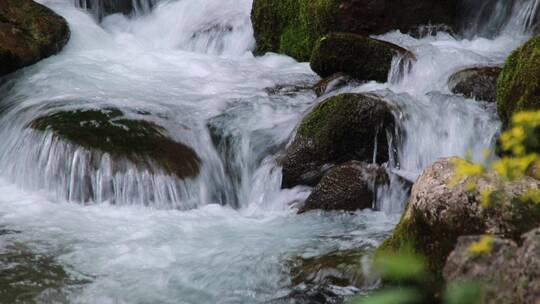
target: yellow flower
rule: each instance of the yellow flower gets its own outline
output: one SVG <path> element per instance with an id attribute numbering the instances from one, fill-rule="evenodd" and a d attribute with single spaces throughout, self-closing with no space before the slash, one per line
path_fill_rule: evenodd
<path id="1" fill-rule="evenodd" d="M 485 235 L 480 238 L 480 240 L 470 245 L 468 249 L 469 254 L 473 255 L 477 255 L 486 254 L 490 252 L 492 248 L 493 244 L 493 237 L 489 235 Z"/>

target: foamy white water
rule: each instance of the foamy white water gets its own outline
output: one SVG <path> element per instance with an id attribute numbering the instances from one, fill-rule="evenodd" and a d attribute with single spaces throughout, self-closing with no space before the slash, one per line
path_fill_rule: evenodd
<path id="1" fill-rule="evenodd" d="M 324 213 L 295 214 L 295 204 L 310 195 L 308 188 L 280 189 L 281 171 L 273 158 L 289 141 L 304 112 L 319 101 L 309 87 L 319 80 L 308 65 L 274 53 L 255 58 L 251 52 L 255 42 L 249 16 L 251 0 L 213 0 L 141 1 L 132 17 L 111 14 L 98 23 L 96 16 L 75 6 L 72 0 L 40 0 L 68 20 L 73 36 L 63 52 L 5 78 L 0 84 L 0 93 L 5 97 L 0 104 L 0 228 L 19 232 L 0 236 L 0 252 L 22 242 L 34 252 L 52 257 L 73 276 L 85 280 L 84 284 L 41 295 L 38 301 L 47 302 L 56 297 L 78 303 L 259 303 L 288 294 L 291 288 L 285 262 L 298 256 L 314 256 L 338 249 L 373 248 L 392 230 L 406 199 L 406 191 L 395 178 L 389 188 L 379 189 L 378 211 L 365 211 L 354 214 Z M 516 1 L 494 35 L 469 35 L 467 40 L 442 33 L 418 39 L 395 31 L 378 37 L 411 49 L 418 59 L 404 76 L 392 70 L 389 83 L 370 83 L 343 89 L 339 92 L 378 92 L 396 105 L 399 123 L 407 136 L 393 143 L 397 156 L 389 165 L 389 169 L 413 180 L 426 165 L 444 156 L 471 154 L 480 159 L 483 150 L 492 146 L 499 125 L 493 105 L 452 95 L 447 88 L 447 77 L 465 66 L 501 64 L 509 52 L 525 40 L 535 16 L 537 1 Z M 90 165 L 88 150 L 55 139 L 51 134 L 28 130 L 27 124 L 37 117 L 64 109 L 90 109 L 110 107 L 120 108 L 128 118 L 147 119 L 164 127 L 172 138 L 193 147 L 203 164 L 199 177 L 182 181 L 161 171 L 148 172 L 132 166 L 124 173 L 112 174 L 110 160 L 105 155 L 97 169 Z M 481 29 L 482 22 L 470 17 Z"/>

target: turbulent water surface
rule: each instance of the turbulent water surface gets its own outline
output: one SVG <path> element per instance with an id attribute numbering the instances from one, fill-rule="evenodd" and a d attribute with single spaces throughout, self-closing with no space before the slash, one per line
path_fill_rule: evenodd
<path id="1" fill-rule="evenodd" d="M 273 53 L 256 58 L 251 52 L 255 44 L 250 19 L 251 0 L 210 0 L 138 1 L 136 13 L 129 17 L 117 13 L 102 19 L 95 5 L 89 13 L 78 0 L 40 0 L 68 20 L 72 33 L 70 42 L 61 53 L 3 79 L 0 84 L 0 218 L 0 262 L 6 270 L 36 263 L 28 273 L 45 287 L 31 294 L 40 302 L 59 301 L 90 303 L 258 303 L 286 295 L 291 289 L 286 261 L 298 256 L 308 257 L 351 248 L 373 248 L 391 231 L 401 212 L 408 191 L 396 183 L 380 191 L 377 209 L 352 214 L 314 212 L 296 216 L 295 204 L 308 196 L 310 189 L 301 187 L 281 191 L 281 170 L 274 157 L 286 146 L 304 112 L 319 101 L 309 87 L 319 79 L 307 65 Z M 401 76 L 397 57 L 387 83 L 372 82 L 339 90 L 358 92 L 376 91 L 397 105 L 399 118 L 406 135 L 403 143 L 393 143 L 399 159 L 389 164 L 389 169 L 413 180 L 424 167 L 440 157 L 470 153 L 479 159 L 483 150 L 492 146 L 499 125 L 493 105 L 452 95 L 447 88 L 447 77 L 461 68 L 477 65 L 500 65 L 511 50 L 524 41 L 535 17 L 538 1 L 513 1 L 506 15 L 493 7 L 506 1 L 490 1 L 490 5 L 476 10 L 480 15 L 467 16 L 469 30 L 463 39 L 439 31 L 418 39 L 396 31 L 377 37 L 404 46 L 417 55 L 407 74 Z M 111 159 L 103 158 L 98 168 L 90 164 L 89 151 L 55 139 L 50 132 L 43 133 L 27 128 L 32 120 L 60 110 L 112 108 L 120 108 L 126 117 L 149 120 L 163 127 L 171 137 L 192 147 L 202 160 L 198 178 L 182 180 L 158 170 L 148 171 L 131 167 L 123 173 L 111 173 Z M 486 15 L 497 14 L 497 24 L 495 32 L 484 32 Z M 35 288 L 30 277 L 20 287 Z M 27 259 L 13 258 L 13 252 L 24 253 Z M 62 269 L 56 277 L 47 277 L 58 268 Z"/>

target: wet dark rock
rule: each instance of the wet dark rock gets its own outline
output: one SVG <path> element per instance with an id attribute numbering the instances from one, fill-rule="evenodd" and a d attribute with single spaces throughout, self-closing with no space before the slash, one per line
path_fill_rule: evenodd
<path id="1" fill-rule="evenodd" d="M 472 244 L 479 241 L 482 237 L 478 236 L 461 237 L 458 241 L 455 249 L 449 256 L 444 269 L 444 279 L 448 282 L 475 280 L 483 283 L 486 291 L 485 298 L 485 303 L 536 303 L 540 295 L 540 229 L 537 228 L 523 235 L 520 241 L 521 246 L 517 245 L 515 241 L 498 237 L 493 237 L 491 250 L 481 254 L 472 254 L 469 249 Z"/>
<path id="2" fill-rule="evenodd" d="M 411 249 L 425 257 L 430 270 L 435 274 L 435 278 L 440 278 L 446 259 L 455 246 L 458 237 L 468 235 L 493 234 L 518 241 L 521 235 L 531 229 L 540 225 L 540 206 L 531 202 L 517 199 L 531 189 L 540 188 L 540 182 L 530 177 L 525 177 L 519 180 L 511 182 L 505 182 L 492 172 L 486 173 L 475 179 L 477 190 L 469 191 L 467 185 L 472 181 L 472 177 L 459 179 L 455 185 L 450 186 L 450 182 L 455 173 L 452 158 L 439 160 L 425 169 L 414 184 L 408 204 L 404 213 L 393 233 L 377 250 L 377 254 L 384 252 L 390 253 Z M 481 203 L 481 193 L 489 189 L 501 189 L 498 202 L 487 207 L 483 207 Z"/>
<path id="3" fill-rule="evenodd" d="M 345 303 L 343 296 L 339 295 L 333 290 L 327 286 L 313 285 L 304 285 L 294 289 L 286 296 L 267 302 L 269 304 L 341 304 Z"/>
<path id="4" fill-rule="evenodd" d="M 352 211 L 370 208 L 373 208 L 376 200 L 376 188 L 389 183 L 389 179 L 386 170 L 376 165 L 355 161 L 351 161 L 335 167 L 328 172 L 315 187 L 303 206 L 299 209 L 299 213 L 317 209 L 329 211 L 336 210 Z"/>
<path id="5" fill-rule="evenodd" d="M 292 143 L 287 149 L 285 155 L 279 160 L 283 168 L 283 178 L 282 187 L 289 188 L 298 185 L 304 185 L 315 186 L 332 164 L 337 165 L 352 160 L 371 162 L 375 160 L 379 165 L 389 160 L 388 134 L 394 131 L 394 117 L 387 101 L 375 95 L 369 94 L 341 94 L 326 99 L 312 109 L 301 122 L 296 135 Z"/>
<path id="6" fill-rule="evenodd" d="M 95 150 L 110 154 L 112 158 L 117 160 L 126 159 L 148 170 L 152 171 L 155 165 L 167 173 L 175 175 L 180 178 L 195 177 L 199 172 L 200 160 L 195 151 L 189 147 L 173 140 L 168 137 L 164 128 L 150 121 L 123 118 L 123 114 L 120 110 L 112 108 L 98 110 L 91 109 L 55 112 L 49 115 L 40 117 L 31 122 L 29 126 L 34 129 L 41 131 L 51 131 L 59 138 L 93 151 Z M 120 171 L 123 169 L 118 167 L 114 170 Z"/>
<path id="7" fill-rule="evenodd" d="M 396 1 L 374 0 L 345 0 L 341 2 L 339 9 L 341 25 L 343 29 L 349 32 L 365 35 L 382 34 L 392 30 L 399 30 L 406 33 L 416 28 L 420 25 L 436 25 L 443 24 L 452 28 L 456 25 L 457 21 L 458 0 L 441 0 L 437 1 L 429 0 L 406 0 Z"/>
<path id="8" fill-rule="evenodd" d="M 475 67 L 462 70 L 455 73 L 449 78 L 448 85 L 451 91 L 455 94 L 460 94 L 468 98 L 472 98 L 483 101 L 494 102 L 496 101 L 496 90 L 497 80 L 502 70 L 500 67 Z"/>
<path id="9" fill-rule="evenodd" d="M 381 82 L 386 82 L 392 64 L 392 60 L 395 55 L 407 56 L 412 58 L 415 56 L 405 49 L 394 44 L 354 34 L 346 33 L 331 33 L 320 39 L 316 44 L 311 55 L 310 63 L 311 69 L 322 77 L 327 77 L 339 72 L 342 72 L 359 80 L 373 80 Z"/>
<path id="10" fill-rule="evenodd" d="M 398 1 L 376 0 L 336 0 L 322 1 L 300 0 L 254 0 L 251 17 L 254 29 L 258 53 L 273 52 L 284 53 L 302 61 L 308 61 L 317 41 L 326 34 L 333 32 L 348 32 L 366 36 L 385 33 L 394 30 L 400 30 L 406 32 L 420 25 L 433 24 L 446 24 L 452 27 L 456 24 L 457 6 L 458 0 L 404 0 Z"/>
<path id="11" fill-rule="evenodd" d="M 343 73 L 336 73 L 319 81 L 313 88 L 318 98 L 319 97 L 329 93 L 351 84 L 355 81 L 349 76 Z"/>
<path id="12" fill-rule="evenodd" d="M 0 76 L 10 73 L 18 69 L 35 63 L 45 58 L 57 53 L 62 49 L 69 39 L 70 33 L 69 27 L 64 19 L 49 9 L 31 0 L 2 0 L 0 3 Z"/>

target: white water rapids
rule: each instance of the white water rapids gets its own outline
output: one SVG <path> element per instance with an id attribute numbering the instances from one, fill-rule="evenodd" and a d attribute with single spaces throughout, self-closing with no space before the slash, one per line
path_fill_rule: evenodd
<path id="1" fill-rule="evenodd" d="M 285 261 L 298 256 L 308 257 L 351 248 L 373 248 L 392 230 L 406 199 L 406 190 L 396 184 L 382 191 L 377 209 L 352 214 L 315 212 L 295 215 L 295 203 L 306 198 L 311 190 L 303 187 L 281 190 L 281 172 L 273 157 L 286 145 L 305 111 L 318 102 L 310 88 L 318 79 L 306 63 L 298 63 L 285 56 L 272 54 L 256 57 L 251 53 L 255 43 L 250 18 L 251 0 L 190 0 L 137 2 L 145 4 L 133 16 L 109 15 L 101 21 L 68 0 L 40 0 L 65 18 L 71 27 L 71 40 L 61 53 L 2 79 L 0 87 L 0 229 L 17 232 L 0 234 L 0 254 L 21 243 L 35 253 L 52 257 L 74 277 L 84 279 L 86 283 L 40 294 L 37 302 L 112 303 L 261 303 L 287 294 L 291 289 Z M 405 141 L 398 147 L 399 168 L 392 169 L 412 178 L 439 157 L 470 154 L 479 159 L 484 149 L 492 147 L 499 125 L 493 105 L 452 95 L 447 86 L 448 76 L 462 68 L 477 65 L 500 65 L 511 50 L 526 40 L 539 1 L 514 1 L 509 18 L 499 21 L 498 33 L 464 39 L 442 33 L 417 39 L 395 31 L 378 37 L 406 47 L 419 58 L 404 77 L 389 76 L 393 81 L 384 84 L 372 82 L 339 90 L 357 92 L 376 91 L 399 106 L 401 123 L 406 133 Z M 161 172 L 140 172 L 134 167 L 125 173 L 112 176 L 105 159 L 99 170 L 90 169 L 85 150 L 56 140 L 49 134 L 28 130 L 27 123 L 44 114 L 61 109 L 104 108 L 112 106 L 121 109 L 127 117 L 141 118 L 140 113 L 149 113 L 152 121 L 163 126 L 173 138 L 194 148 L 202 160 L 201 175 L 194 180 L 182 181 Z M 104 180 L 115 185 L 113 190 L 103 188 Z M 89 197 L 82 189 L 92 188 Z"/>

